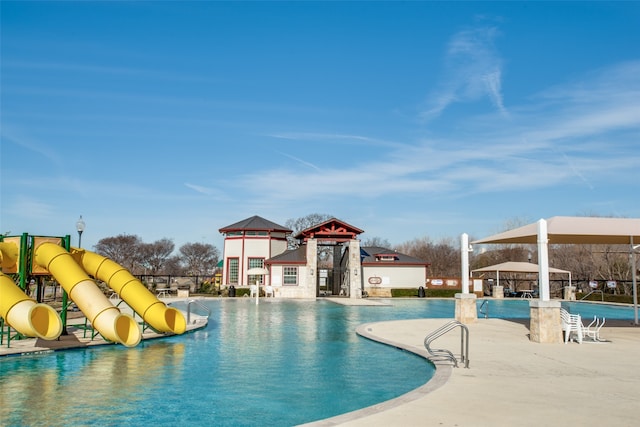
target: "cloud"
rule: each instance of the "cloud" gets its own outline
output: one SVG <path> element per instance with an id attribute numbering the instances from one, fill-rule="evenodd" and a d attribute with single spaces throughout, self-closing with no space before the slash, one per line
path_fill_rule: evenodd
<path id="1" fill-rule="evenodd" d="M 419 115 L 422 119 L 429 120 L 438 116 L 452 104 L 457 102 L 462 103 L 476 101 L 484 97 L 488 97 L 496 109 L 502 114 L 506 115 L 507 111 L 504 105 L 501 88 L 502 60 L 494 44 L 494 40 L 499 33 L 495 27 L 481 27 L 473 29 L 462 31 L 454 35 L 450 41 L 446 53 L 444 74 L 446 78 L 440 84 L 440 88 L 431 94 L 426 109 Z"/>
<path id="2" fill-rule="evenodd" d="M 319 167 L 309 162 L 303 160 L 291 155 L 284 153 L 279 153 L 282 154 L 284 156 L 296 161 L 297 162 L 304 165 L 316 170 L 318 171 L 322 170 Z"/>
<path id="3" fill-rule="evenodd" d="M 235 186 L 251 192 L 255 182 L 260 182 L 260 191 L 282 201 L 336 200 L 351 196 L 353 200 L 377 199 L 391 197 L 425 197 L 454 198 L 507 191 L 525 191 L 548 188 L 564 184 L 585 186 L 590 190 L 602 185 L 604 180 L 614 180 L 633 172 L 640 162 L 640 152 L 633 147 L 638 146 L 634 136 L 640 128 L 640 64 L 619 64 L 549 90 L 526 99 L 525 104 L 512 106 L 509 121 L 489 119 L 485 116 L 467 117 L 461 134 L 449 133 L 403 144 L 367 145 L 370 155 L 354 158 L 353 162 L 337 166 L 333 156 L 315 158 L 313 164 L 290 155 L 285 155 L 308 166 L 309 170 L 266 169 L 239 176 Z M 283 133 L 279 134 L 320 139 L 331 134 L 313 133 Z M 353 141 L 379 140 L 374 137 L 360 136 Z"/>

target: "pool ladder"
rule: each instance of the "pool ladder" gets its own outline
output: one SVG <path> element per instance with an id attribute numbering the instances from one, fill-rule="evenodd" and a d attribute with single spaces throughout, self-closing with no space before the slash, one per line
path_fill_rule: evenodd
<path id="1" fill-rule="evenodd" d="M 481 304 L 479 308 L 479 313 L 485 316 L 483 317 L 486 319 L 487 319 L 489 315 L 489 305 L 488 303 L 489 301 L 485 299 Z"/>
<path id="2" fill-rule="evenodd" d="M 469 346 L 469 335 L 468 328 L 463 324 L 457 320 L 453 320 L 444 325 L 427 335 L 424 340 L 424 345 L 426 349 L 432 357 L 432 360 L 437 361 L 449 360 L 453 363 L 454 367 L 458 367 L 458 359 L 454 353 L 446 349 L 434 349 L 430 347 L 433 341 L 447 333 L 459 327 L 461 331 L 461 341 L 460 362 L 464 363 L 464 368 L 469 368 L 468 348 Z"/>
<path id="3" fill-rule="evenodd" d="M 198 301 L 193 299 L 190 299 L 187 304 L 187 318 L 186 320 L 187 324 L 191 324 L 191 306 L 192 304 L 197 306 L 203 309 L 207 312 L 207 319 L 209 318 L 211 314 L 211 310 L 205 305 Z M 196 323 L 195 320 L 194 323 Z"/>

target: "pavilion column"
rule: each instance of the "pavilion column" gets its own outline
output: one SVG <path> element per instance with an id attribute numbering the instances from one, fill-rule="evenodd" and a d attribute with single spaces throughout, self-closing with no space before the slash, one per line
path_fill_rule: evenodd
<path id="1" fill-rule="evenodd" d="M 469 243 L 467 234 L 463 233 L 461 236 L 461 267 L 462 293 L 457 293 L 455 296 L 455 320 L 465 324 L 473 323 L 477 321 L 477 296 L 473 293 L 469 293 L 469 253 L 471 250 Z"/>

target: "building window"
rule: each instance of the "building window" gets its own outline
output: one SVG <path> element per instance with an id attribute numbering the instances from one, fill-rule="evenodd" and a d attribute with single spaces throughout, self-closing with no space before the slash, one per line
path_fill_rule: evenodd
<path id="1" fill-rule="evenodd" d="M 264 259 L 262 258 L 249 258 L 248 261 L 248 267 L 249 269 L 254 268 L 260 268 L 264 267 Z M 256 283 L 256 279 L 258 280 L 260 284 L 263 284 L 264 280 L 264 276 L 262 275 L 250 275 L 249 274 L 248 279 L 250 285 Z"/>
<path id="2" fill-rule="evenodd" d="M 297 285 L 298 283 L 297 279 L 298 275 L 298 268 L 296 267 L 283 267 L 283 275 L 284 285 Z"/>
<path id="3" fill-rule="evenodd" d="M 229 258 L 228 261 L 228 284 L 233 284 L 237 285 L 238 283 L 239 260 L 238 258 Z"/>

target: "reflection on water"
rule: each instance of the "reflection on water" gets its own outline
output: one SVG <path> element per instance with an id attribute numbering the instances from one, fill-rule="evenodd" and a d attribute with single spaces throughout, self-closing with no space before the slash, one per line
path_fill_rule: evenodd
<path id="1" fill-rule="evenodd" d="M 45 356 L 24 357 L 1 361 L 0 392 L 2 403 L 0 407 L 0 418 L 4 425 L 85 425 L 89 423 L 103 424 L 118 420 L 149 393 L 167 393 L 163 386 L 163 375 L 181 376 L 182 362 L 185 347 L 185 343 L 169 343 L 155 342 L 142 348 L 126 349 L 115 346 L 58 352 Z"/>

